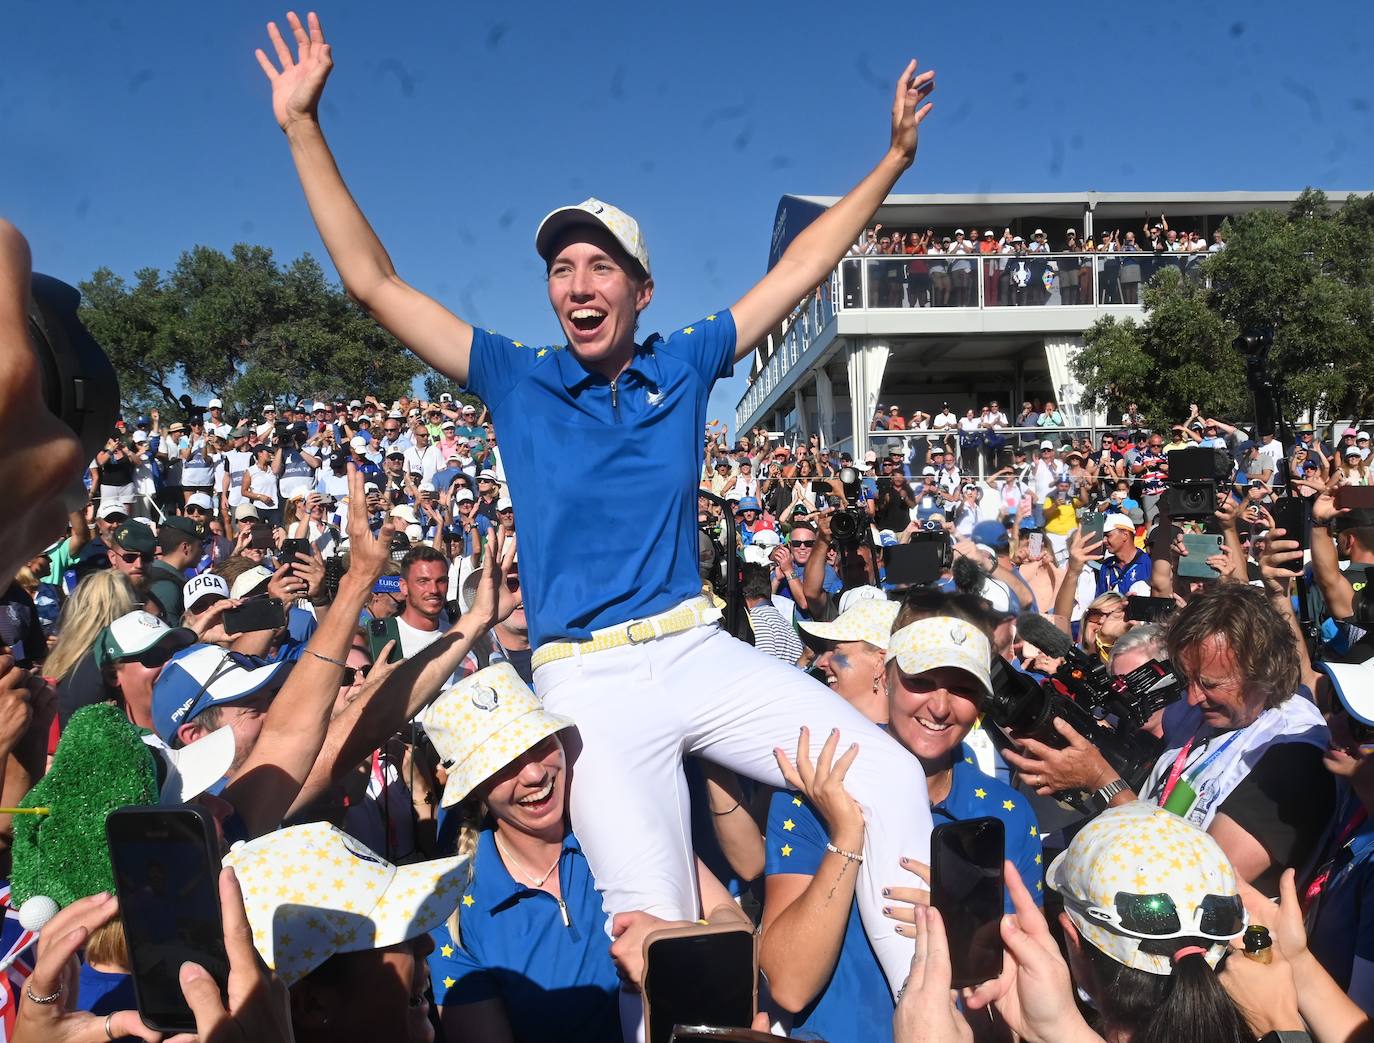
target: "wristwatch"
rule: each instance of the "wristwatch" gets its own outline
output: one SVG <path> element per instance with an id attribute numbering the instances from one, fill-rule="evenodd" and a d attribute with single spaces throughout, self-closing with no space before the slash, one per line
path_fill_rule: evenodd
<path id="1" fill-rule="evenodd" d="M 1117 777 L 1096 791 L 1093 796 L 1100 802 L 1103 809 L 1109 806 L 1113 798 L 1118 794 L 1129 788 L 1122 778 Z"/>

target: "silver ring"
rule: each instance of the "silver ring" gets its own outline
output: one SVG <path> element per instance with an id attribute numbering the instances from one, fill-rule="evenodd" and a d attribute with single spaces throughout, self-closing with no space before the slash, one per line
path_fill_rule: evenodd
<path id="1" fill-rule="evenodd" d="M 43 1005 L 49 1005 L 54 1003 L 59 999 L 63 992 L 63 986 L 60 982 L 55 991 L 50 995 L 43 997 L 38 996 L 33 993 L 29 984 L 25 983 L 24 991 L 26 998 L 36 1004 Z"/>
<path id="2" fill-rule="evenodd" d="M 112 1031 L 111 1024 L 114 1015 L 112 1011 L 106 1018 L 104 1024 L 104 1031 L 108 1040 L 112 1041 L 115 1038 Z"/>

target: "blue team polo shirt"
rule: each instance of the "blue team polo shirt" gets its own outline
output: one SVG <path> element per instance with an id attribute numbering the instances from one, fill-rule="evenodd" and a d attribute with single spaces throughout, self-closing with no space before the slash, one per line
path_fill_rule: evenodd
<path id="1" fill-rule="evenodd" d="M 794 1018 L 794 1026 L 834 1043 L 883 1043 L 892 1039 L 893 1002 L 885 977 L 865 933 L 855 899 L 851 906 L 835 970 L 820 995 Z M 953 767 L 950 794 L 932 809 L 933 824 L 991 816 L 1003 820 L 1007 858 L 1014 863 L 1038 905 L 1042 902 L 1043 876 L 1040 834 L 1037 821 L 1026 798 L 1005 784 L 980 772 L 966 744 Z M 827 849 L 828 831 L 806 800 L 796 793 L 776 791 L 771 800 L 767 825 L 765 874 L 816 874 Z M 901 870 L 895 870 L 891 884 L 904 885 Z M 1007 913 L 1014 911 L 1008 895 L 1004 902 Z"/>
<path id="2" fill-rule="evenodd" d="M 577 840 L 570 832 L 565 839 L 558 874 L 570 925 L 565 927 L 557 901 L 546 892 L 527 887 L 510 876 L 497 850 L 491 830 L 479 834 L 472 878 L 461 899 L 460 920 L 461 945 L 455 942 L 445 925 L 432 932 L 435 948 L 428 960 L 436 1005 L 465 1005 L 498 998 L 503 1002 L 515 1039 L 525 1042 L 600 1043 L 620 1039 L 619 982 L 611 957 L 600 895 Z"/>
<path id="3" fill-rule="evenodd" d="M 583 367 L 569 347 L 527 345 L 487 331 L 474 330 L 468 386 L 489 406 L 501 439 L 502 461 L 515 512 L 521 559 L 521 575 L 532 646 L 563 639 L 587 639 L 591 631 L 659 613 L 699 594 L 697 500 L 708 395 L 715 381 L 732 374 L 736 338 L 733 317 L 725 310 L 638 348 L 629 368 L 614 383 Z M 633 476 L 635 495 L 619 497 L 592 495 L 611 476 Z"/>
<path id="4" fill-rule="evenodd" d="M 1152 570 L 1152 561 L 1145 552 L 1137 549 L 1136 555 L 1129 564 L 1123 566 L 1114 556 L 1102 564 L 1096 580 L 1096 596 L 1111 591 L 1126 595 L 1132 585 L 1138 582 L 1150 583 Z"/>
<path id="5" fill-rule="evenodd" d="M 1374 963 L 1374 819 L 1367 819 L 1336 855 L 1311 922 L 1308 943 L 1309 949 L 1342 989 L 1349 991 L 1357 960 Z M 1355 798 L 1348 793 L 1336 822 L 1345 822 Z"/>

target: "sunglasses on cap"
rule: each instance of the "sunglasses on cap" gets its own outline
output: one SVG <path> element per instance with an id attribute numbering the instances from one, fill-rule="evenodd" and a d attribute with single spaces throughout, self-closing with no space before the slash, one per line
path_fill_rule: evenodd
<path id="1" fill-rule="evenodd" d="M 1198 906 L 1193 909 L 1189 922 L 1184 924 L 1173 898 L 1167 893 L 1137 895 L 1118 891 L 1111 909 L 1080 902 L 1069 895 L 1063 895 L 1066 905 L 1072 906 L 1089 919 L 1110 926 L 1114 931 L 1144 939 L 1164 939 L 1199 936 L 1219 941 L 1229 940 L 1242 933 L 1245 927 L 1245 912 L 1241 896 L 1206 895 Z"/>

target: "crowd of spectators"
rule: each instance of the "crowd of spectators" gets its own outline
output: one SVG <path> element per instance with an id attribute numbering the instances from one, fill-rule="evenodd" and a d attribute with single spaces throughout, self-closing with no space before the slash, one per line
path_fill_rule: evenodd
<path id="1" fill-rule="evenodd" d="M 1054 403 L 1024 403 L 1014 421 L 995 402 L 959 417 L 879 409 L 880 445 L 858 459 L 756 430 L 732 443 L 721 424 L 705 429 L 700 474 L 681 452 L 654 479 L 683 509 L 678 532 L 600 533 L 591 525 L 558 546 L 616 568 L 611 559 L 663 540 L 692 597 L 667 611 L 539 642 L 539 614 L 570 585 L 596 599 L 539 522 L 551 504 L 522 488 L 518 519 L 506 482 L 527 465 L 529 438 L 495 405 L 358 393 L 229 407 L 217 398 L 169 416 L 129 411 L 106 440 L 77 434 L 49 408 L 32 321 L 27 246 L 0 221 L 0 1026 L 6 1040 L 75 1042 L 163 1038 L 146 1023 L 145 973 L 169 974 L 167 951 L 139 946 L 129 924 L 150 922 L 211 955 L 221 941 L 227 969 L 190 962 L 172 968 L 201 1040 L 476 1042 L 643 1039 L 649 941 L 726 932 L 757 936 L 758 1031 L 831 1041 L 1352 1041 L 1374 1034 L 1374 660 L 1365 571 L 1374 563 L 1374 503 L 1355 494 L 1366 483 L 1369 438 L 1342 428 L 1337 447 L 1197 413 L 1157 424 L 1129 403 L 1119 431 L 1099 447 L 1070 433 Z M 536 407 L 557 392 L 588 412 L 558 421 L 567 440 L 625 419 L 647 435 L 666 415 L 694 453 L 710 375 L 740 359 L 735 315 L 712 314 L 611 376 L 583 369 L 572 351 L 533 370 L 547 350 L 467 331 L 475 390 L 518 388 Z M 111 866 L 110 814 L 120 808 L 194 809 L 211 823 L 222 930 L 192 915 L 177 861 Z M 649 263 L 632 218 L 593 199 L 572 217 L 595 227 L 549 257 L 551 277 L 632 286 L 625 265 Z M 931 824 L 996 824 L 1002 868 L 971 864 L 945 878 L 895 842 L 921 838 L 907 818 Z M 259 54 L 279 104 L 316 102 L 330 61 L 318 20 L 291 17 L 305 82 L 275 24 L 269 29 L 281 69 Z M 930 91 L 912 62 L 897 83 L 892 154 L 914 158 L 914 106 Z M 1002 969 L 955 991 L 951 963 L 997 933 Z M 634 488 L 612 480 L 578 490 L 583 514 L 611 524 Z M 993 916 L 965 934 L 963 905 L 931 903 L 995 879 Z M 578 303 L 569 328 L 590 343 L 610 313 Z M 614 784 L 669 794 L 665 807 L 612 802 Z M 635 897 L 679 891 L 686 918 L 658 916 Z M 974 290 L 949 262 L 946 302 L 968 303 Z M 1181 451 L 1215 462 L 1180 491 Z M 751 1040 L 743 1025 L 707 1026 L 705 1036 Z M 666 970 L 690 999 L 695 974 L 719 968 Z M 602 872 L 621 853 L 619 907 Z M 608 751 L 596 739 L 615 734 L 598 715 L 629 723 Z M 503 385 L 493 360 L 521 370 Z"/>
<path id="2" fill-rule="evenodd" d="M 1085 304 L 1139 304 L 1139 286 L 1165 267 L 1177 268 L 1187 279 L 1202 280 L 1204 257 L 1225 248 L 1225 228 L 1214 230 L 1210 244 L 1200 232 L 1171 229 L 1164 214 L 1153 222 L 1147 215 L 1141 234 L 1116 228 L 1080 238 L 1076 229 L 1069 227 L 1055 244 L 1043 229 L 1035 228 L 1028 239 L 1006 227 L 999 235 L 994 229 L 958 228 L 944 235 L 934 229 L 898 231 L 876 224 L 853 245 L 849 256 L 868 258 L 868 308 L 1078 305 Z M 849 260 L 841 265 L 846 306 L 857 307 L 863 299 L 861 266 Z M 896 255 L 904 260 L 883 260 Z"/>

